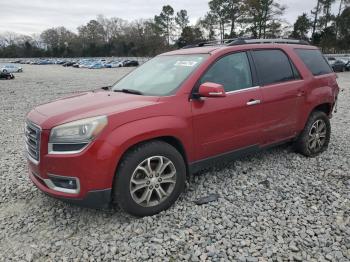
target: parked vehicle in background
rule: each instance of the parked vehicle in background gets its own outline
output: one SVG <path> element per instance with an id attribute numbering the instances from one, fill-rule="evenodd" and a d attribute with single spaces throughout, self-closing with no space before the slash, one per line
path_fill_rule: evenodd
<path id="1" fill-rule="evenodd" d="M 40 60 L 33 63 L 35 64 L 40 65 L 49 65 L 54 63 L 52 61 L 47 59 L 42 59 L 44 60 Z"/>
<path id="2" fill-rule="evenodd" d="M 68 61 L 70 62 L 65 62 L 65 63 L 61 65 L 65 67 L 70 67 L 74 65 L 76 62 L 74 61 Z"/>
<path id="3" fill-rule="evenodd" d="M 23 68 L 16 65 L 10 64 L 9 65 L 5 65 L 1 67 L 0 71 L 6 73 L 10 73 L 23 72 Z"/>
<path id="4" fill-rule="evenodd" d="M 110 62 L 106 64 L 105 65 L 106 68 L 114 68 L 123 67 L 123 62 L 121 61 L 113 61 L 111 62 Z"/>
<path id="5" fill-rule="evenodd" d="M 346 64 L 341 60 L 338 60 L 334 61 L 331 65 L 331 66 L 334 72 L 345 72 L 346 70 Z"/>
<path id="6" fill-rule="evenodd" d="M 325 151 L 330 141 L 330 122 L 339 92 L 335 74 L 319 50 L 298 40 L 251 40 L 235 40 L 227 44 L 212 45 L 178 50 L 155 57 L 117 82 L 111 89 L 78 94 L 36 107 L 27 116 L 25 132 L 30 179 L 39 189 L 52 196 L 71 202 L 94 207 L 105 207 L 116 201 L 126 211 L 137 216 L 153 215 L 170 207 L 184 189 L 187 175 L 212 165 L 221 160 L 230 160 L 243 155 L 286 142 L 293 142 L 296 151 L 308 157 L 313 157 Z"/>
<path id="7" fill-rule="evenodd" d="M 88 66 L 89 69 L 100 69 L 105 68 L 104 64 L 99 62 L 95 63 L 93 63 Z"/>
<path id="8" fill-rule="evenodd" d="M 5 72 L 1 72 L 0 70 L 0 79 L 4 79 L 9 80 L 13 79 L 16 77 L 11 73 Z"/>
<path id="9" fill-rule="evenodd" d="M 336 60 L 336 58 L 334 57 L 327 57 L 327 60 L 330 65 L 332 65 Z"/>
<path id="10" fill-rule="evenodd" d="M 94 63 L 96 63 L 96 61 L 91 59 L 85 59 L 78 62 L 78 67 L 81 68 L 88 68 Z"/>
<path id="11" fill-rule="evenodd" d="M 123 62 L 123 66 L 126 67 L 134 67 L 139 66 L 139 62 L 135 60 L 126 60 Z"/>
<path id="12" fill-rule="evenodd" d="M 350 71 L 350 59 L 345 65 L 346 71 Z"/>

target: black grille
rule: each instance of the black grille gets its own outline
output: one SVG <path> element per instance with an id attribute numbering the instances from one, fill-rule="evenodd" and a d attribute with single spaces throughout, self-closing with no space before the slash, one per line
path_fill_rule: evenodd
<path id="1" fill-rule="evenodd" d="M 27 122 L 25 126 L 25 137 L 27 153 L 28 153 L 30 157 L 36 161 L 39 161 L 40 155 L 40 136 L 41 132 L 40 128 L 32 123 L 28 122 Z"/>

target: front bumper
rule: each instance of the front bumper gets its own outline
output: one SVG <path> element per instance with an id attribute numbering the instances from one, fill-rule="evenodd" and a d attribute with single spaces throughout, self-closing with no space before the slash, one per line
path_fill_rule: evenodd
<path id="1" fill-rule="evenodd" d="M 108 208 L 111 203 L 111 196 L 112 190 L 110 189 L 94 190 L 86 192 L 84 197 L 74 196 L 71 194 L 56 191 L 50 188 L 45 184 L 44 180 L 30 170 L 29 171 L 29 176 L 35 186 L 46 194 L 50 196 L 61 200 L 67 203 L 74 204 L 85 207 L 94 208 Z"/>

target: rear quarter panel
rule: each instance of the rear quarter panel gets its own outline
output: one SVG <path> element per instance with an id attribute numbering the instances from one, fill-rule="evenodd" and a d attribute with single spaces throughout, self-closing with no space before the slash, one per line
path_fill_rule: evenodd
<path id="1" fill-rule="evenodd" d="M 297 68 L 301 76 L 304 81 L 304 103 L 301 103 L 301 107 L 299 119 L 297 126 L 297 130 L 300 132 L 304 127 L 308 119 L 311 112 L 318 106 L 322 104 L 330 104 L 332 109 L 336 100 L 336 98 L 339 92 L 339 88 L 336 79 L 336 74 L 332 73 L 318 76 L 314 76 L 304 63 L 299 57 L 293 49 L 299 48 L 306 49 L 316 49 L 315 47 L 309 46 L 303 46 L 293 47 L 289 46 L 286 51 L 287 51 L 290 57 Z"/>

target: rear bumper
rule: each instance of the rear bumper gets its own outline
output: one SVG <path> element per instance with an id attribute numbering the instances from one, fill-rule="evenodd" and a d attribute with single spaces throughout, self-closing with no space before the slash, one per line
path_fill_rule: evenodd
<path id="1" fill-rule="evenodd" d="M 37 176 L 33 174 L 33 172 L 29 170 L 29 176 L 32 181 L 36 187 L 51 197 L 62 200 L 67 203 L 73 204 L 84 207 L 102 209 L 109 208 L 111 203 L 111 195 L 112 191 L 111 188 L 107 189 L 88 191 L 83 197 L 79 197 L 79 195 L 74 196 L 74 195 L 62 193 L 51 189 L 45 185 L 44 181 Z"/>

